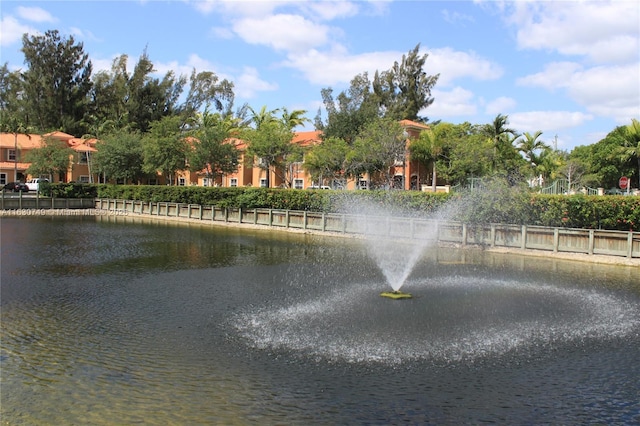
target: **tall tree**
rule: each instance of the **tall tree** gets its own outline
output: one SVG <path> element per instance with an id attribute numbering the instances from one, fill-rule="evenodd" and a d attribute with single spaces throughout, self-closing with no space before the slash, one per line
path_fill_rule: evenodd
<path id="1" fill-rule="evenodd" d="M 324 139 L 320 144 L 313 147 L 305 154 L 303 167 L 320 186 L 324 185 L 324 179 L 330 179 L 332 184 L 338 182 L 340 186 L 345 187 L 346 185 L 345 176 L 347 155 L 349 151 L 349 145 L 342 139 L 334 137 Z"/>
<path id="2" fill-rule="evenodd" d="M 282 114 L 281 118 L 283 122 L 292 130 L 297 127 L 302 125 L 310 120 L 304 116 L 307 111 L 305 110 L 294 110 L 290 112 L 287 108 L 282 108 Z"/>
<path id="3" fill-rule="evenodd" d="M 123 129 L 119 129 L 104 136 L 96 145 L 97 151 L 93 157 L 97 172 L 102 174 L 106 180 L 111 180 L 136 181 L 143 175 L 142 167 L 143 161 L 143 152 L 141 140 L 141 136 L 139 132 Z"/>
<path id="4" fill-rule="evenodd" d="M 335 137 L 345 140 L 349 145 L 353 144 L 358 134 L 369 122 L 373 121 L 379 117 L 378 103 L 371 91 L 371 85 L 367 73 L 363 73 L 356 76 L 352 79 L 348 91 L 342 91 L 335 99 L 331 88 L 322 89 L 321 94 L 324 106 L 327 112 L 327 124 L 322 123 L 321 118 L 316 116 L 315 128 L 322 131 L 325 138 Z"/>
<path id="5" fill-rule="evenodd" d="M 30 150 L 26 156 L 26 160 L 32 164 L 27 168 L 27 173 L 33 176 L 39 176 L 46 175 L 51 178 L 57 174 L 60 180 L 64 182 L 65 174 L 68 169 L 74 151 L 68 146 L 66 142 L 52 137 L 46 137 L 43 142 L 43 146 Z"/>
<path id="6" fill-rule="evenodd" d="M 394 120 L 381 118 L 372 122 L 364 128 L 357 138 L 347 161 L 352 174 L 356 175 L 367 173 L 371 176 L 373 183 L 390 189 L 393 184 L 392 166 L 398 161 L 403 161 L 406 156 L 406 138 L 403 130 L 399 123 Z"/>
<path id="7" fill-rule="evenodd" d="M 185 117 L 191 117 L 203 108 L 208 111 L 211 107 L 217 111 L 229 114 L 233 106 L 234 98 L 233 87 L 233 83 L 225 79 L 221 81 L 215 73 L 208 71 L 198 72 L 194 69 L 191 74 L 189 80 L 189 90 L 186 96 L 184 103 L 181 108 Z"/>
<path id="8" fill-rule="evenodd" d="M 543 141 L 539 139 L 542 134 L 541 130 L 534 133 L 524 132 L 516 141 L 519 150 L 530 165 L 532 173 L 534 177 L 538 176 L 541 172 L 540 166 L 542 162 L 541 157 L 542 153 L 550 149 L 550 147 Z"/>
<path id="9" fill-rule="evenodd" d="M 6 112 L 2 111 L 0 118 L 0 131 L 6 133 L 11 133 L 14 137 L 14 181 L 19 181 L 18 176 L 17 165 L 20 160 L 20 150 L 18 144 L 18 134 L 27 134 L 30 140 L 31 136 L 29 134 L 30 128 L 23 122 L 20 119 L 16 113 Z"/>
<path id="10" fill-rule="evenodd" d="M 426 117 L 419 117 L 420 111 L 431 105 L 435 99 L 431 97 L 431 91 L 437 82 L 439 75 L 427 75 L 423 68 L 429 55 L 419 55 L 420 43 L 403 56 L 400 62 L 396 61 L 390 69 L 381 73 L 375 72 L 373 84 L 373 90 L 379 101 L 385 117 L 396 120 L 408 119 L 410 120 L 426 122 Z"/>
<path id="11" fill-rule="evenodd" d="M 624 137 L 624 144 L 622 148 L 622 157 L 628 161 L 633 161 L 634 157 L 637 164 L 637 168 L 638 188 L 640 188 L 640 121 L 633 118 L 631 124 L 627 125 Z"/>
<path id="12" fill-rule="evenodd" d="M 128 97 L 126 103 L 130 127 L 144 133 L 148 131 L 152 122 L 157 121 L 166 116 L 172 115 L 177 112 L 177 103 L 186 83 L 185 76 L 176 77 L 173 71 L 168 71 L 162 79 L 151 77 L 155 71 L 153 65 L 145 49 L 138 61 L 128 82 Z"/>
<path id="13" fill-rule="evenodd" d="M 218 113 L 213 114 L 206 110 L 198 118 L 191 142 L 192 146 L 189 155 L 189 164 L 191 169 L 197 171 L 204 170 L 210 184 L 215 181 L 220 175 L 233 173 L 237 170 L 239 162 L 239 151 L 230 139 L 239 132 L 239 120 L 231 115 L 224 116 Z"/>
<path id="14" fill-rule="evenodd" d="M 493 122 L 484 126 L 484 132 L 491 142 L 493 147 L 492 164 L 492 168 L 494 172 L 497 172 L 499 163 L 503 160 L 508 151 L 513 151 L 513 147 L 511 144 L 517 134 L 515 130 L 508 128 L 508 116 L 500 114 L 499 113 L 493 121 Z"/>
<path id="15" fill-rule="evenodd" d="M 276 174 L 280 174 L 284 181 L 287 167 L 286 161 L 292 161 L 291 157 L 296 151 L 296 146 L 290 142 L 293 138 L 293 133 L 286 124 L 279 120 L 275 119 L 273 120 L 263 121 L 255 128 L 248 129 L 245 133 L 244 138 L 248 143 L 247 155 L 257 158 L 257 166 L 266 171 L 266 186 L 270 187 L 271 183 L 270 179 L 270 175 L 272 171 Z"/>
<path id="16" fill-rule="evenodd" d="M 6 62 L 0 69 L 0 113 L 3 121 L 7 121 L 9 117 L 21 123 L 28 124 L 28 115 L 24 103 L 24 86 L 22 77 L 19 71 L 10 72 Z"/>
<path id="17" fill-rule="evenodd" d="M 23 45 L 22 49 L 28 69 L 23 73 L 24 79 L 24 91 L 31 123 L 43 132 L 54 130 L 62 130 L 71 134 L 81 134 L 86 133 L 81 124 L 85 113 L 88 100 L 87 96 L 92 86 L 91 80 L 92 64 L 88 56 L 84 51 L 82 43 L 75 43 L 73 36 L 62 38 L 57 30 L 47 31 L 44 35 L 30 36 L 26 33 L 22 39 Z"/>
<path id="18" fill-rule="evenodd" d="M 453 125 L 446 123 L 440 123 L 427 130 L 423 130 L 420 134 L 418 138 L 410 143 L 409 148 L 410 154 L 412 159 L 416 160 L 425 165 L 430 164 L 432 168 L 432 191 L 436 193 L 437 179 L 437 165 L 439 157 L 443 151 L 447 133 L 451 132 Z"/>
<path id="19" fill-rule="evenodd" d="M 102 123 L 109 122 L 112 129 L 121 129 L 129 127 L 129 113 L 127 108 L 127 104 L 129 97 L 129 74 L 127 70 L 128 55 L 121 55 L 114 59 L 110 71 L 101 71 L 96 74 L 93 79 L 93 88 L 91 92 L 90 113 L 86 120 L 88 128 L 88 133 L 93 134 L 96 127 L 102 126 Z M 101 136 L 96 134 L 97 137 Z"/>
<path id="20" fill-rule="evenodd" d="M 181 120 L 178 115 L 164 117 L 150 124 L 150 128 L 143 138 L 142 144 L 143 152 L 143 171 L 150 174 L 161 173 L 171 185 L 174 181 L 175 172 L 186 169 L 186 160 L 189 149 L 183 133 L 181 129 Z"/>

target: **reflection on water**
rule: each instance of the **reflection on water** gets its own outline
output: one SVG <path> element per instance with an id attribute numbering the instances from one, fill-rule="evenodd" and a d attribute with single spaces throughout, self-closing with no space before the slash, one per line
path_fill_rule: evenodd
<path id="1" fill-rule="evenodd" d="M 427 253 L 405 285 L 417 297 L 410 301 L 390 301 L 377 296 L 386 281 L 357 241 L 262 231 L 137 221 L 124 218 L 47 218 L 1 218 L 1 418 L 7 424 L 372 424 L 552 423 L 577 424 L 588 422 L 631 424 L 640 422 L 639 384 L 640 380 L 640 284 L 637 269 L 491 254 L 478 251 L 438 250 Z"/>

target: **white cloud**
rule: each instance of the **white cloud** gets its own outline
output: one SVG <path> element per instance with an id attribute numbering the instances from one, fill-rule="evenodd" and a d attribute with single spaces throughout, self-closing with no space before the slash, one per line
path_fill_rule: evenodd
<path id="1" fill-rule="evenodd" d="M 572 1 L 514 2 L 513 13 L 507 18 L 517 29 L 517 39 L 519 47 L 523 49 L 546 50 L 554 50 L 564 55 L 572 55 L 587 56 L 592 62 L 601 63 L 612 61 L 619 63 L 637 61 L 640 43 L 640 9 L 636 1 L 610 1 L 583 2 Z"/>
<path id="2" fill-rule="evenodd" d="M 542 72 L 529 75 L 516 80 L 517 85 L 533 87 L 541 87 L 550 91 L 553 91 L 558 88 L 567 88 L 571 80 L 577 72 L 581 71 L 582 66 L 576 63 L 570 62 L 557 62 L 546 64 Z"/>
<path id="3" fill-rule="evenodd" d="M 485 107 L 485 113 L 489 115 L 495 115 L 507 113 L 515 107 L 517 103 L 513 98 L 507 97 L 499 97 L 488 103 Z"/>
<path id="4" fill-rule="evenodd" d="M 476 20 L 470 15 L 462 14 L 456 11 L 452 12 L 446 9 L 442 9 L 441 13 L 443 20 L 451 24 L 464 26 L 468 22 L 473 22 Z"/>
<path id="5" fill-rule="evenodd" d="M 275 9 L 286 5 L 291 2 L 283 1 L 269 1 L 265 0 L 255 1 L 245 1 L 207 0 L 191 0 L 190 2 L 198 12 L 208 15 L 214 12 L 225 15 L 229 17 L 264 17 L 272 14 Z"/>
<path id="6" fill-rule="evenodd" d="M 315 1 L 313 2 L 300 2 L 300 5 L 308 16 L 318 18 L 326 21 L 338 18 L 350 17 L 355 15 L 359 12 L 359 8 L 356 2 L 342 1 L 321 1 L 319 2 Z"/>
<path id="7" fill-rule="evenodd" d="M 41 8 L 37 7 L 29 7 L 19 6 L 16 10 L 19 17 L 26 20 L 41 23 L 45 22 L 52 23 L 57 22 L 57 19 L 48 12 Z"/>
<path id="8" fill-rule="evenodd" d="M 434 89 L 432 93 L 434 100 L 433 104 L 427 108 L 420 111 L 419 115 L 429 117 L 430 120 L 444 119 L 448 117 L 471 116 L 477 114 L 477 108 L 474 101 L 474 93 L 460 87 L 456 87 L 449 91 L 443 91 Z"/>
<path id="9" fill-rule="evenodd" d="M 0 22 L 0 46 L 8 46 L 18 42 L 22 39 L 23 34 L 27 33 L 33 35 L 39 34 L 39 31 L 29 26 L 22 24 L 15 18 L 11 16 L 4 16 Z"/>
<path id="10" fill-rule="evenodd" d="M 516 129 L 521 132 L 534 132 L 539 130 L 545 133 L 554 132 L 559 130 L 573 128 L 585 125 L 585 123 L 594 119 L 592 115 L 581 112 L 559 111 L 528 111 L 509 114 L 509 127 Z"/>
<path id="11" fill-rule="evenodd" d="M 245 67 L 241 75 L 234 79 L 234 92 L 237 97 L 244 99 L 253 98 L 256 94 L 256 92 L 270 91 L 274 91 L 278 89 L 278 85 L 276 84 L 267 82 L 261 79 L 257 70 L 252 67 Z"/>
<path id="12" fill-rule="evenodd" d="M 234 37 L 234 33 L 230 29 L 222 27 L 215 27 L 211 29 L 211 34 L 215 37 L 222 39 L 231 39 Z"/>
<path id="13" fill-rule="evenodd" d="M 301 52 L 327 43 L 328 39 L 329 27 L 316 24 L 298 15 L 290 15 L 280 14 L 264 17 L 259 19 L 253 18 L 241 19 L 233 24 L 233 29 L 235 33 L 248 43 L 253 44 L 267 45 L 275 49 L 290 52 Z"/>
<path id="14" fill-rule="evenodd" d="M 576 102 L 583 106 L 590 112 L 597 115 L 611 117 L 618 122 L 623 122 L 635 117 L 640 117 L 640 63 L 620 66 L 599 66 L 586 69 L 578 64 L 567 62 L 547 64 L 542 72 L 530 75 L 517 80 L 517 84 L 532 87 L 541 87 L 552 92 L 558 89 L 565 90 L 567 95 Z"/>
<path id="15" fill-rule="evenodd" d="M 335 46 L 331 51 L 323 52 L 312 49 L 303 54 L 295 55 L 289 55 L 287 60 L 283 62 L 283 65 L 299 70 L 307 80 L 314 84 L 331 86 L 341 84 L 348 84 L 352 78 L 361 73 L 368 72 L 371 79 L 375 70 L 388 70 L 401 55 L 397 52 L 375 52 L 352 55 L 348 54 L 342 46 Z"/>
<path id="16" fill-rule="evenodd" d="M 499 65 L 480 57 L 476 53 L 472 53 L 457 51 L 447 47 L 448 48 L 434 49 L 426 52 L 428 56 L 425 66 L 425 70 L 427 74 L 434 75 L 439 73 L 440 77 L 437 84 L 439 87 L 452 85 L 455 79 L 470 77 L 475 80 L 494 80 L 500 78 L 504 72 Z"/>

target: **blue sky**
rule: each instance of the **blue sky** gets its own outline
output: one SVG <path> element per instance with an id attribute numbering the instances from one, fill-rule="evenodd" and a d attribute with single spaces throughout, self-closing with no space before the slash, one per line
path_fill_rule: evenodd
<path id="1" fill-rule="evenodd" d="M 1 1 L 0 6 L 0 61 L 13 69 L 23 68 L 22 33 L 41 34 L 53 28 L 83 44 L 94 65 L 94 72 L 110 68 L 113 58 L 127 53 L 130 71 L 145 48 L 160 77 L 170 70 L 189 76 L 192 70 L 212 72 L 235 83 L 236 107 L 246 103 L 253 107 L 304 109 L 312 121 L 321 105 L 320 89 L 331 86 L 336 94 L 349 86 L 350 79 L 360 73 L 386 70 L 419 43 L 423 53 L 429 54 L 424 71 L 441 75 L 432 93 L 436 101 L 421 114 L 433 121 L 489 123 L 499 114 L 508 114 L 510 127 L 520 132 L 543 131 L 542 140 L 563 150 L 596 142 L 617 126 L 629 124 L 632 118 L 640 119 L 640 2 L 622 0 L 586 2 L 576 1 L 282 1 L 156 0 L 130 1 Z"/>

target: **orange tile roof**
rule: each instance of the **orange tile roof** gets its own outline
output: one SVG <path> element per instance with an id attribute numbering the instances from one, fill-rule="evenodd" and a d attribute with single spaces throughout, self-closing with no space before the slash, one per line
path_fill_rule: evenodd
<path id="1" fill-rule="evenodd" d="M 42 136 L 35 134 L 17 134 L 17 144 L 19 149 L 31 149 L 40 147 L 42 142 Z M 15 135 L 12 133 L 0 133 L 0 148 L 14 148 L 15 144 Z"/>
<path id="2" fill-rule="evenodd" d="M 430 128 L 428 125 L 410 120 L 402 120 L 399 122 L 401 126 L 405 127 L 409 127 L 422 130 L 426 130 Z"/>
<path id="3" fill-rule="evenodd" d="M 317 144 L 322 141 L 322 132 L 318 130 L 313 130 L 315 131 L 296 132 L 292 140 L 292 143 L 297 144 L 301 146 L 308 146 Z"/>
<path id="4" fill-rule="evenodd" d="M 54 131 L 56 132 L 52 132 L 42 135 L 45 137 L 52 137 L 59 140 L 68 141 L 75 138 L 73 135 L 70 135 L 60 131 Z"/>

